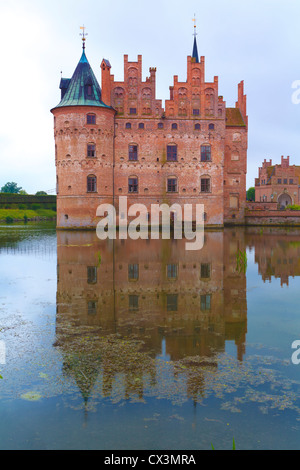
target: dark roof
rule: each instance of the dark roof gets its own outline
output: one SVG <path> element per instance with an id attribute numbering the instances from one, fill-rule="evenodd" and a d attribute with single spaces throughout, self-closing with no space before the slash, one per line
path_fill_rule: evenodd
<path id="1" fill-rule="evenodd" d="M 101 100 L 101 89 L 85 54 L 85 50 L 83 49 L 82 55 L 71 79 L 62 78 L 60 84 L 60 88 L 65 90 L 65 91 L 60 102 L 56 107 L 56 108 L 68 106 L 77 106 L 84 105 L 88 106 L 107 107 Z"/>
<path id="2" fill-rule="evenodd" d="M 226 126 L 229 127 L 246 127 L 246 125 L 242 116 L 241 112 L 239 108 L 226 108 Z"/>
<path id="3" fill-rule="evenodd" d="M 197 48 L 196 35 L 194 38 L 193 50 L 192 54 L 192 58 L 194 58 L 197 64 L 198 63 L 199 63 L 198 49 Z"/>

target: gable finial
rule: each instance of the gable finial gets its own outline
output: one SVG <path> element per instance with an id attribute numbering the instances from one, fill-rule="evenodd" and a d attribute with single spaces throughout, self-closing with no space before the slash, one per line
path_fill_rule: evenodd
<path id="1" fill-rule="evenodd" d="M 196 29 L 196 16 L 194 13 L 194 18 L 192 20 L 194 23 L 194 33 L 193 34 L 195 38 L 197 34 Z"/>
<path id="2" fill-rule="evenodd" d="M 85 33 L 85 29 L 86 29 L 84 25 L 79 28 L 82 30 L 82 33 L 80 33 L 80 36 L 82 36 L 83 46 L 83 51 L 85 48 L 85 44 L 86 36 L 89 34 Z"/>

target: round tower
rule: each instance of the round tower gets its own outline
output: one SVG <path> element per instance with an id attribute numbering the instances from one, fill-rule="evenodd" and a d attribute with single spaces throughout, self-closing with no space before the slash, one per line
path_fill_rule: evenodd
<path id="1" fill-rule="evenodd" d="M 61 102 L 51 110 L 54 117 L 55 156 L 57 196 L 57 227 L 67 228 L 76 227 L 95 227 L 97 223 L 96 215 L 97 207 L 103 203 L 113 203 L 113 172 L 114 150 L 114 122 L 115 110 L 101 101 L 101 89 L 85 54 L 85 39 L 83 36 L 83 49 L 81 57 L 71 79 L 61 78 L 60 86 L 61 92 Z"/>

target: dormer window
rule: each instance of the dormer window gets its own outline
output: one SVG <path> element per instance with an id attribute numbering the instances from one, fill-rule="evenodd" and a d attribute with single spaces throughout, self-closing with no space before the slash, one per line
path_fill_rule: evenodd
<path id="1" fill-rule="evenodd" d="M 87 95 L 90 96 L 92 95 L 92 86 L 91 85 L 87 85 Z"/>

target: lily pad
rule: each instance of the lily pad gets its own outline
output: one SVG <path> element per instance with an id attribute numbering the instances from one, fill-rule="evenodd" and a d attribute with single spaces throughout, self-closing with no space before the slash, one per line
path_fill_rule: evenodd
<path id="1" fill-rule="evenodd" d="M 39 401 L 42 397 L 38 392 L 32 391 L 30 391 L 26 393 L 21 395 L 21 398 L 28 401 Z"/>

